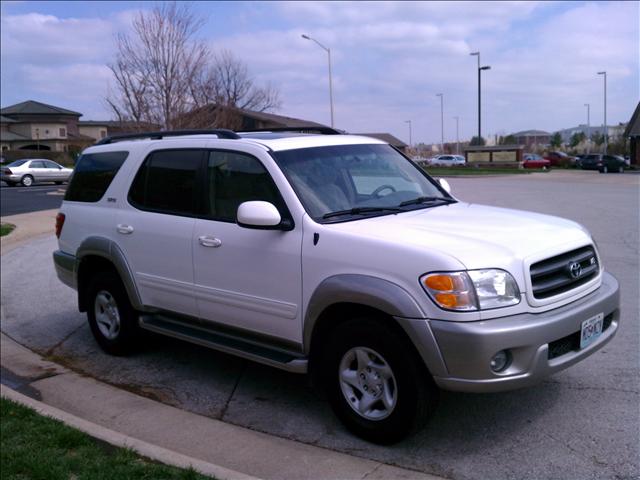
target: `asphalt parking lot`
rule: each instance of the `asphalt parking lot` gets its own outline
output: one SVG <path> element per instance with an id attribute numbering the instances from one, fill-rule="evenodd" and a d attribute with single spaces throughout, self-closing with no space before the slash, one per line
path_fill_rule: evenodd
<path id="1" fill-rule="evenodd" d="M 8 187 L 4 182 L 0 182 L 0 216 L 5 216 L 58 208 L 62 202 L 66 185 L 60 186 L 49 184 L 37 184 L 30 187 L 24 187 L 20 186 L 12 187 Z"/>
<path id="2" fill-rule="evenodd" d="M 601 175 L 596 172 L 554 171 L 542 174 L 448 179 L 456 196 L 465 201 L 530 210 L 570 218 L 586 226 L 596 238 L 605 268 L 620 280 L 622 296 L 621 328 L 613 341 L 590 358 L 532 388 L 508 393 L 477 395 L 444 392 L 435 418 L 422 432 L 392 447 L 369 445 L 346 432 L 333 415 L 325 401 L 309 385 L 305 377 L 293 375 L 171 339 L 151 338 L 141 353 L 124 359 L 105 356 L 93 341 L 84 316 L 77 312 L 75 294 L 56 279 L 50 255 L 56 247 L 55 237 L 40 238 L 2 257 L 2 331 L 17 341 L 62 364 L 102 380 L 188 410 L 267 433 L 453 479 L 570 479 L 637 478 L 640 473 L 638 436 L 640 391 L 639 292 L 639 226 L 640 175 Z"/>

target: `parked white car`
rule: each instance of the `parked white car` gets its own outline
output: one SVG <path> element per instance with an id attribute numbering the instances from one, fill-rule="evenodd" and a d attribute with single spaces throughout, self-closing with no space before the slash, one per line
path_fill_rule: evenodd
<path id="1" fill-rule="evenodd" d="M 26 187 L 42 182 L 54 182 L 58 185 L 68 181 L 74 170 L 62 166 L 48 159 L 20 159 L 0 168 L 0 179 L 5 182 L 10 186 L 14 186 L 19 183 Z"/>
<path id="2" fill-rule="evenodd" d="M 430 158 L 429 164 L 433 166 L 458 166 L 466 164 L 464 156 L 458 155 L 438 155 Z"/>
<path id="3" fill-rule="evenodd" d="M 592 355 L 614 337 L 619 323 L 619 286 L 604 269 L 599 251 L 587 229 L 572 221 L 540 214 L 465 203 L 450 194 L 446 182 L 438 182 L 388 144 L 371 138 L 338 134 L 245 133 L 219 130 L 146 134 L 108 138 L 82 152 L 55 224 L 60 247 L 53 255 L 58 278 L 78 291 L 79 310 L 86 312 L 93 336 L 106 352 L 123 355 L 141 345 L 140 330 L 150 330 L 293 372 L 310 373 L 324 390 L 336 414 L 352 432 L 377 443 L 392 443 L 419 427 L 434 412 L 439 389 L 473 392 L 492 392 L 529 386 Z"/>

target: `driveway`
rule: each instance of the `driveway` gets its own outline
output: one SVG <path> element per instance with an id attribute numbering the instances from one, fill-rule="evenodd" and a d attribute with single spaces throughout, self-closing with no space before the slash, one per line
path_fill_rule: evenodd
<path id="1" fill-rule="evenodd" d="M 633 175 L 600 175 L 596 172 L 553 172 L 544 174 L 486 178 L 449 178 L 454 194 L 467 201 L 536 211 L 570 218 L 585 225 L 597 240 L 606 269 L 619 279 L 622 292 L 622 314 L 619 334 L 610 344 L 585 361 L 529 389 L 497 394 L 443 393 L 437 415 L 422 432 L 392 447 L 379 447 L 357 439 L 343 429 L 323 399 L 308 384 L 307 379 L 170 339 L 149 337 L 141 353 L 127 358 L 108 357 L 98 349 L 86 324 L 85 316 L 77 312 L 74 292 L 56 280 L 50 254 L 56 247 L 55 237 L 39 238 L 2 257 L 2 331 L 21 343 L 59 363 L 112 384 L 200 414 L 267 433 L 453 479 L 485 479 L 556 478 L 573 479 L 633 478 L 639 475 L 638 427 L 640 423 L 638 270 L 638 205 L 640 177 Z"/>

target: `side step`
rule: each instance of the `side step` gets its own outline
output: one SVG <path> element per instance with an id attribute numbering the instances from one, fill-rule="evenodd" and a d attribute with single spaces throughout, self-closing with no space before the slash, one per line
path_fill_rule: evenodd
<path id="1" fill-rule="evenodd" d="M 294 373 L 307 373 L 308 359 L 302 355 L 250 341 L 226 334 L 218 333 L 210 330 L 176 321 L 167 316 L 157 315 L 141 315 L 139 321 L 140 328 L 165 335 L 254 361 Z"/>

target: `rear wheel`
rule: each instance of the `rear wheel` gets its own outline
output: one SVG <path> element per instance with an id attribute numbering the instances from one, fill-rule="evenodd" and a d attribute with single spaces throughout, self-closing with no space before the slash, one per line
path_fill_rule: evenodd
<path id="1" fill-rule="evenodd" d="M 624 173 L 624 166 L 620 165 L 618 168 L 618 173 Z"/>
<path id="2" fill-rule="evenodd" d="M 87 315 L 90 327 L 96 341 L 105 352 L 114 355 L 124 355 L 130 353 L 136 345 L 139 332 L 137 312 L 133 309 L 123 285 L 118 276 L 113 272 L 98 272 L 91 280 L 88 291 Z"/>
<path id="3" fill-rule="evenodd" d="M 26 187 L 28 187 L 32 186 L 33 182 L 33 177 L 30 175 L 24 175 L 21 180 L 21 184 Z"/>
<path id="4" fill-rule="evenodd" d="M 378 319 L 354 318 L 336 328 L 331 337 L 321 365 L 324 386 L 335 413 L 350 431 L 365 439 L 376 443 L 387 444 L 396 442 L 425 424 L 436 405 L 438 391 L 412 346 L 397 332 Z"/>

